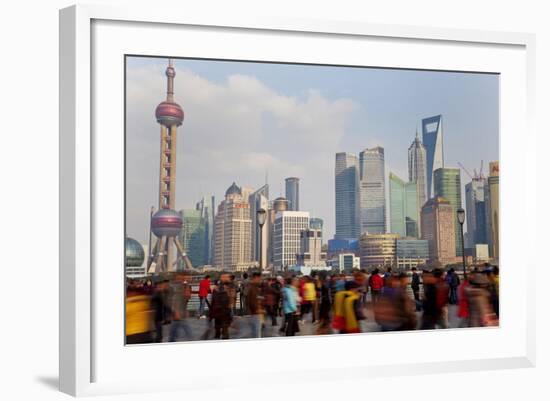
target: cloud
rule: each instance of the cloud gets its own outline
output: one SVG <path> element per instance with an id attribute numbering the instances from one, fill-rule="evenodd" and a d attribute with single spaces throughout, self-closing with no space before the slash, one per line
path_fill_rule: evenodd
<path id="1" fill-rule="evenodd" d="M 298 176 L 312 192 L 301 202 L 305 209 L 308 203 L 320 202 L 320 195 L 326 205 L 317 208 L 333 215 L 333 192 L 327 197 L 327 188 L 333 185 L 333 159 L 353 115 L 360 107 L 348 98 L 330 99 L 314 88 L 293 96 L 284 95 L 254 76 L 238 74 L 228 76 L 220 82 L 209 80 L 176 62 L 175 99 L 184 108 L 185 119 L 178 132 L 176 208 L 190 208 L 204 195 L 215 194 L 218 202 L 228 186 L 235 180 L 239 185 L 256 187 L 262 185 L 267 170 L 273 195 L 277 195 L 286 176 Z M 127 154 L 128 234 L 144 239 L 141 233 L 147 221 L 148 207 L 157 204 L 158 189 L 159 127 L 154 118 L 155 106 L 165 98 L 166 82 L 164 74 L 165 64 L 163 59 L 153 63 L 131 66 L 127 72 Z M 328 220 L 335 216 L 321 216 Z"/>

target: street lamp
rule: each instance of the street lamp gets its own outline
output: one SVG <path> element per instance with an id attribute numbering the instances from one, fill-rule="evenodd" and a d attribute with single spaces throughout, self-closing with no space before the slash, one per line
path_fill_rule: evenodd
<path id="1" fill-rule="evenodd" d="M 263 227 L 266 221 L 267 213 L 265 209 L 261 208 L 257 210 L 257 220 L 260 230 L 259 229 L 260 238 L 259 245 L 260 243 L 259 250 L 259 259 L 260 271 L 263 271 Z"/>
<path id="2" fill-rule="evenodd" d="M 466 262 L 464 248 L 464 234 L 463 227 L 465 220 L 465 213 L 464 209 L 460 208 L 458 209 L 457 210 L 457 218 L 460 225 L 461 236 L 462 258 L 463 262 L 463 266 L 464 280 L 466 280 Z"/>

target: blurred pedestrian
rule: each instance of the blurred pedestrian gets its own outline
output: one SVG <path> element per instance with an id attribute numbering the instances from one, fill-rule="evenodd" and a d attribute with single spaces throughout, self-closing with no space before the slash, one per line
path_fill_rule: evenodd
<path id="1" fill-rule="evenodd" d="M 449 289 L 447 284 L 442 278 L 443 273 L 441 269 L 437 268 L 430 272 L 426 272 L 423 276 L 424 299 L 423 300 L 423 311 L 421 329 L 435 329 L 436 327 L 443 328 L 448 328 L 447 306 L 449 297 Z"/>
<path id="2" fill-rule="evenodd" d="M 126 344 L 137 344 L 150 343 L 152 338 L 151 334 L 152 330 L 153 311 L 150 304 L 150 296 L 146 295 L 142 288 L 138 288 L 133 286 L 129 286 L 126 296 Z"/>
<path id="3" fill-rule="evenodd" d="M 488 287 L 490 284 L 489 280 L 484 273 L 475 273 L 472 278 L 469 286 L 465 288 L 465 292 L 468 302 L 469 313 L 468 320 L 468 326 L 471 327 L 498 326 L 498 319 L 490 304 L 490 294 Z"/>
<path id="4" fill-rule="evenodd" d="M 211 284 L 209 275 L 205 275 L 203 279 L 199 283 L 199 289 L 198 293 L 199 297 L 199 307 L 198 316 L 199 318 L 204 317 L 205 306 L 208 302 L 207 298 L 211 291 Z"/>
<path id="5" fill-rule="evenodd" d="M 353 281 L 348 281 L 346 284 L 346 289 L 336 293 L 334 303 L 334 313 L 332 327 L 341 334 L 357 333 L 361 332 L 359 321 L 366 319 L 361 307 L 359 288 L 358 284 Z"/>
<path id="6" fill-rule="evenodd" d="M 252 338 L 261 338 L 263 309 L 262 307 L 263 301 L 261 294 L 261 273 L 255 271 L 252 275 L 252 279 L 249 284 L 246 296 L 246 303 L 248 311 L 250 315 L 248 321 Z"/>
<path id="7" fill-rule="evenodd" d="M 416 316 L 414 302 L 408 295 L 406 291 L 407 284 L 407 276 L 404 272 L 397 276 L 393 276 L 387 280 L 387 284 L 375 307 L 375 320 L 381 327 L 382 331 L 412 330 L 416 329 Z"/>
<path id="8" fill-rule="evenodd" d="M 376 267 L 372 272 L 369 278 L 369 284 L 371 291 L 371 297 L 373 306 L 375 305 L 379 297 L 381 292 L 384 285 L 384 281 L 380 274 L 379 270 Z"/>
<path id="9" fill-rule="evenodd" d="M 240 306 L 241 311 L 241 315 L 246 315 L 249 313 L 247 307 L 247 298 L 249 286 L 249 278 L 248 273 L 244 272 L 242 276 L 242 279 L 239 286 Z"/>
<path id="10" fill-rule="evenodd" d="M 215 334 L 214 339 L 229 339 L 229 327 L 232 321 L 231 296 L 227 289 L 231 287 L 230 283 L 231 281 L 229 274 L 222 274 L 220 277 L 219 283 L 212 292 L 211 307 L 209 311 L 209 318 L 214 321 Z"/>
<path id="11" fill-rule="evenodd" d="M 287 278 L 285 281 L 285 286 L 282 291 L 282 308 L 284 315 L 284 320 L 279 332 L 288 336 L 294 336 L 299 331 L 298 320 L 298 305 L 299 301 L 298 288 L 298 278 Z"/>
<path id="12" fill-rule="evenodd" d="M 178 274 L 172 284 L 170 297 L 171 303 L 171 323 L 169 336 L 169 340 L 171 343 L 180 339 L 180 334 L 183 330 L 185 340 L 193 340 L 193 334 L 189 320 L 188 303 L 190 299 L 191 295 L 190 277 L 183 274 Z"/>
<path id="13" fill-rule="evenodd" d="M 151 306 L 153 310 L 155 331 L 154 342 L 163 342 L 163 327 L 170 322 L 170 318 L 171 312 L 169 302 L 169 280 L 162 280 L 155 285 L 151 301 Z"/>
<path id="14" fill-rule="evenodd" d="M 330 282 L 327 278 L 326 272 L 322 272 L 319 276 L 320 287 L 319 296 L 319 325 L 317 330 L 317 334 L 331 334 L 332 331 L 330 325 L 330 312 L 332 303 L 331 300 L 331 295 Z"/>
<path id="15" fill-rule="evenodd" d="M 447 273 L 446 278 L 446 282 L 449 288 L 449 304 L 453 305 L 457 304 L 458 300 L 457 290 L 460 284 L 460 280 L 458 275 L 455 271 L 454 268 L 450 268 Z"/>
<path id="16" fill-rule="evenodd" d="M 412 270 L 411 283 L 411 287 L 413 294 L 415 302 L 415 310 L 417 311 L 421 311 L 420 286 L 420 276 L 417 272 L 417 268 L 413 266 Z"/>
<path id="17" fill-rule="evenodd" d="M 277 319 L 276 302 L 278 302 L 279 291 L 278 290 L 275 283 L 275 279 L 270 278 L 266 282 L 262 288 L 262 292 L 264 300 L 264 305 L 267 317 L 271 319 L 272 326 L 277 326 Z"/>
<path id="18" fill-rule="evenodd" d="M 316 300 L 316 289 L 312 279 L 308 276 L 304 277 L 303 292 L 303 299 L 301 305 L 300 316 L 302 321 L 305 314 L 311 313 L 312 317 L 312 323 L 315 323 L 315 315 L 313 312 L 313 304 Z"/>

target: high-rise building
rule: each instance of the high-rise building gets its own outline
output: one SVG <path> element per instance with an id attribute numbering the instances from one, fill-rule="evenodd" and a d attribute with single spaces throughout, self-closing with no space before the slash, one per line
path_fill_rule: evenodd
<path id="1" fill-rule="evenodd" d="M 456 168 L 441 168 L 434 171 L 434 180 L 433 178 L 434 186 L 435 196 L 443 197 L 450 202 L 454 212 L 455 220 L 457 219 L 456 214 L 458 209 L 462 208 L 461 182 L 460 175 L 460 169 Z M 457 256 L 462 256 L 462 238 L 459 224 L 455 224 L 455 231 L 456 253 Z"/>
<path id="2" fill-rule="evenodd" d="M 309 229 L 309 212 L 297 211 L 278 211 L 275 216 L 274 228 L 273 251 L 274 260 L 273 262 L 275 270 L 284 270 L 289 267 L 296 264 L 296 255 L 300 253 L 301 237 L 301 232 Z"/>
<path id="3" fill-rule="evenodd" d="M 313 229 L 323 230 L 323 226 L 324 222 L 323 219 L 319 218 L 315 218 L 314 217 L 310 218 L 310 228 Z"/>
<path id="4" fill-rule="evenodd" d="M 396 259 L 396 241 L 399 237 L 399 235 L 391 233 L 381 234 L 371 234 L 363 233 L 360 239 L 361 267 L 370 269 L 377 268 L 394 267 Z"/>
<path id="5" fill-rule="evenodd" d="M 419 220 L 417 186 L 416 182 L 410 182 L 406 183 L 393 173 L 390 173 L 389 178 L 390 212 L 390 232 L 398 234 L 403 237 L 418 237 L 419 233 Z"/>
<path id="6" fill-rule="evenodd" d="M 476 244 L 487 244 L 486 212 L 485 209 L 485 191 L 486 179 L 479 177 L 475 177 L 472 181 L 465 186 L 466 219 L 467 231 L 467 239 L 465 247 L 474 249 Z"/>
<path id="7" fill-rule="evenodd" d="M 487 230 L 487 236 L 489 247 L 489 254 L 494 260 L 498 261 L 499 257 L 499 161 L 489 163 L 490 172 L 485 189 L 486 224 Z"/>
<path id="8" fill-rule="evenodd" d="M 335 265 L 332 266 L 335 268 L 341 273 L 345 272 L 348 273 L 352 272 L 355 269 L 360 270 L 360 257 L 358 257 L 353 253 L 340 253 L 335 260 Z"/>
<path id="9" fill-rule="evenodd" d="M 196 203 L 196 207 L 195 210 L 199 211 L 204 227 L 204 262 L 205 265 L 211 264 L 212 256 L 212 240 L 214 228 L 214 216 L 215 212 L 214 205 L 214 196 L 209 197 L 202 197 L 200 201 Z"/>
<path id="10" fill-rule="evenodd" d="M 385 173 L 384 150 L 381 146 L 370 149 L 366 149 L 359 153 L 359 169 L 360 191 L 359 195 L 360 205 L 360 227 L 361 233 L 378 234 L 386 232 L 386 209 L 385 186 Z"/>
<path id="11" fill-rule="evenodd" d="M 427 199 L 427 185 L 426 150 L 420 139 L 417 131 L 415 138 L 408 150 L 408 166 L 409 182 L 416 182 L 417 186 L 417 193 L 418 199 L 417 203 L 418 207 L 418 213 L 420 216 L 420 211 Z"/>
<path id="12" fill-rule="evenodd" d="M 444 167 L 443 136 L 442 116 L 440 115 L 422 119 L 422 141 L 426 151 L 426 179 L 427 199 L 432 198 L 435 194 L 434 190 L 433 175 L 435 170 Z"/>
<path id="13" fill-rule="evenodd" d="M 268 218 L 261 229 L 257 220 L 257 210 L 262 209 L 269 213 L 269 187 L 267 183 L 260 188 L 249 195 L 250 214 L 252 234 L 251 260 L 267 262 L 268 253 L 270 224 Z M 263 268 L 266 266 L 260 266 Z"/>
<path id="14" fill-rule="evenodd" d="M 251 251 L 252 243 L 251 239 L 252 227 L 252 222 L 250 216 L 250 205 L 248 202 L 248 197 L 243 196 L 241 189 L 234 182 L 227 190 L 225 194 L 225 199 L 220 203 L 215 219 L 214 246 L 214 256 L 213 265 L 220 268 L 235 271 L 242 271 L 251 267 L 254 263 L 251 259 Z"/>
<path id="15" fill-rule="evenodd" d="M 427 201 L 422 209 L 421 219 L 422 233 L 422 239 L 428 240 L 430 261 L 444 264 L 456 262 L 456 251 L 455 228 L 457 223 L 456 213 L 450 202 L 444 198 L 438 196 Z"/>
<path id="16" fill-rule="evenodd" d="M 268 238 L 268 266 L 269 264 L 273 265 L 274 259 L 274 227 L 276 214 L 281 211 L 288 211 L 288 201 L 283 197 L 279 197 L 269 203 L 268 216 L 267 222 L 269 231 Z"/>
<path id="17" fill-rule="evenodd" d="M 299 178 L 295 177 L 289 177 L 285 179 L 285 196 L 288 201 L 289 205 L 289 210 L 294 211 L 299 211 Z"/>
<path id="18" fill-rule="evenodd" d="M 180 233 L 180 239 L 184 252 L 186 253 L 194 267 L 202 266 L 206 264 L 208 259 L 207 240 L 207 231 L 208 223 L 203 213 L 203 210 L 196 208 L 198 209 L 185 209 L 180 211 L 183 223 L 183 227 Z M 184 261 L 180 260 L 179 268 L 184 269 Z"/>
<path id="19" fill-rule="evenodd" d="M 358 239 L 360 234 L 359 217 L 359 166 L 357 156 L 342 152 L 336 154 L 335 167 L 335 224 L 336 222 L 335 235 L 335 239 L 349 239 L 353 238 Z"/>
<path id="20" fill-rule="evenodd" d="M 398 269 L 411 269 L 420 265 L 426 264 L 429 259 L 429 245 L 427 240 L 406 238 L 396 240 L 396 263 Z"/>
<path id="21" fill-rule="evenodd" d="M 322 251 L 322 234 L 321 230 L 308 228 L 310 229 L 303 230 L 300 234 L 300 250 L 296 257 L 296 264 L 303 266 L 325 266 L 326 262 L 326 253 Z"/>

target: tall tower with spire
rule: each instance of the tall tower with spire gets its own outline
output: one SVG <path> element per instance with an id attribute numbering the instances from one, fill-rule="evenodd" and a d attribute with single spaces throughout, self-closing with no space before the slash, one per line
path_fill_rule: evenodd
<path id="1" fill-rule="evenodd" d="M 176 74 L 173 65 L 172 59 L 169 59 L 169 64 L 165 72 L 167 79 L 167 93 L 166 100 L 160 103 L 157 107 L 155 113 L 156 119 L 160 126 L 160 162 L 159 197 L 159 209 L 175 209 L 176 167 L 176 151 L 177 127 L 182 124 L 184 115 L 182 108 L 174 100 L 174 78 Z"/>
<path id="2" fill-rule="evenodd" d="M 410 146 L 408 150 L 408 166 L 409 182 L 416 182 L 417 186 L 418 200 L 419 211 L 427 200 L 427 181 L 426 183 L 427 175 L 426 150 L 419 136 L 418 129 L 417 129 L 415 138 Z"/>
<path id="3" fill-rule="evenodd" d="M 153 251 L 154 257 L 149 263 L 149 271 L 156 273 L 176 270 L 175 247 L 180 257 L 189 262 L 178 239 L 183 223 L 181 216 L 175 209 L 176 169 L 176 150 L 177 128 L 182 124 L 184 116 L 183 109 L 174 100 L 174 78 L 176 74 L 173 64 L 173 60 L 169 59 L 165 72 L 167 79 L 167 93 L 166 100 L 161 102 L 155 110 L 156 121 L 160 124 L 160 152 L 159 197 L 158 210 L 151 218 L 151 230 L 158 239 Z M 156 264 L 151 268 L 152 263 Z"/>

